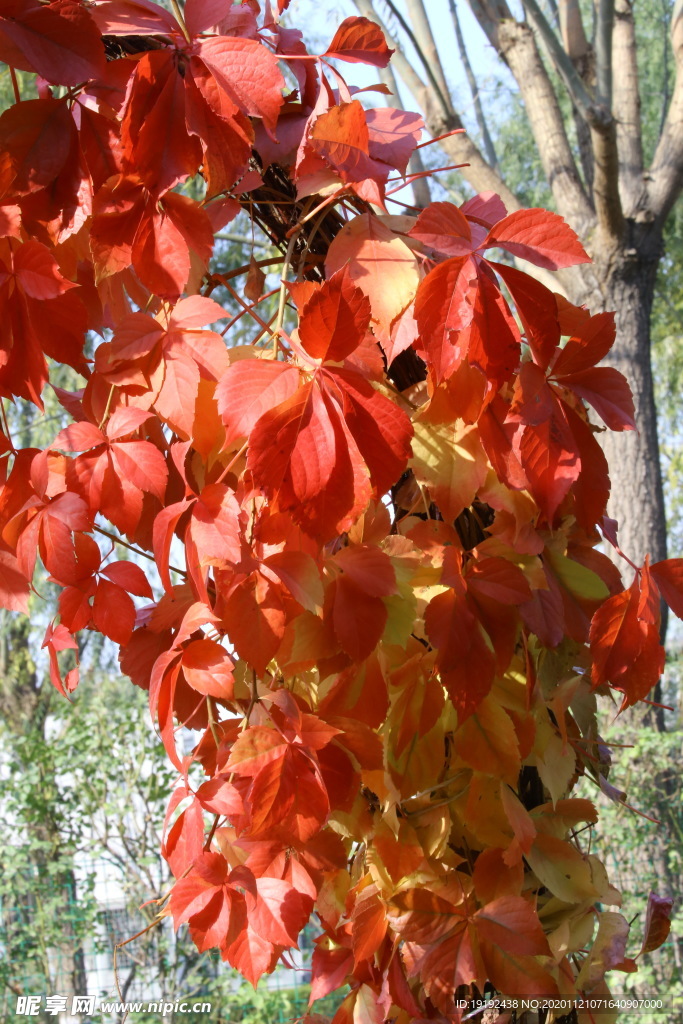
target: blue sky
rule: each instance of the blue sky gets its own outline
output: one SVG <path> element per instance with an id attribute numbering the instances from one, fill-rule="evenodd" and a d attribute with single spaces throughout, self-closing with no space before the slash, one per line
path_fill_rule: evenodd
<path id="1" fill-rule="evenodd" d="M 472 120 L 472 100 L 458 55 L 456 42 L 447 0 L 426 0 L 426 7 L 437 39 L 443 42 L 440 49 L 443 66 L 459 111 L 467 123 Z M 344 18 L 358 13 L 352 0 L 293 0 L 290 7 L 292 24 L 300 28 L 309 39 L 324 45 L 331 39 L 336 27 Z M 481 83 L 482 93 L 487 89 L 487 81 L 500 76 L 501 65 L 471 13 L 465 0 L 459 0 L 458 9 L 470 60 Z M 364 85 L 379 80 L 375 69 L 354 65 L 349 67 L 348 80 L 354 84 Z M 410 108 L 414 106 L 409 93 L 401 86 L 401 105 Z M 405 15 L 405 6 L 402 0 L 396 0 L 396 5 Z M 381 0 L 377 9 L 382 10 Z M 415 64 L 420 71 L 419 61 Z"/>

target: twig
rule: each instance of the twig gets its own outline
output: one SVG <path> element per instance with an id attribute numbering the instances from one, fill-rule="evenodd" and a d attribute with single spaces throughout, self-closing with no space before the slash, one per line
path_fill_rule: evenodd
<path id="1" fill-rule="evenodd" d="M 123 539 L 96 525 L 93 527 L 94 531 L 107 538 L 116 544 L 122 545 L 136 554 L 149 560 L 155 562 L 154 556 L 131 544 Z M 187 576 L 187 571 L 169 565 L 169 570 L 185 577 Z"/>

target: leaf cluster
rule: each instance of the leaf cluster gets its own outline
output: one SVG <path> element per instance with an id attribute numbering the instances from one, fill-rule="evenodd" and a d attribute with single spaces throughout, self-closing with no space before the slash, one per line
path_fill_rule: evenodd
<path id="1" fill-rule="evenodd" d="M 173 14 L 147 0 L 106 0 L 94 7 L 68 0 L 46 5 L 22 0 L 0 19 L 0 52 L 14 67 L 40 75 L 38 99 L 20 99 L 0 117 L 0 136 L 8 155 L 0 170 L 0 300 L 3 304 L 0 395 L 42 408 L 52 360 L 82 376 L 83 387 L 54 389 L 69 422 L 39 449 L 18 445 L 7 420 L 2 435 L 0 596 L 7 609 L 24 612 L 38 564 L 61 593 L 44 639 L 52 683 L 65 698 L 79 685 L 79 637 L 90 631 L 119 645 L 121 669 L 146 696 L 175 779 L 163 831 L 163 854 L 176 881 L 155 903 L 155 921 L 186 925 L 199 952 L 214 950 L 254 985 L 294 948 L 313 911 L 321 925 L 312 959 L 311 1002 L 349 986 L 333 1023 L 460 1019 L 456 1002 L 492 990 L 511 996 L 602 994 L 608 970 L 636 971 L 638 958 L 666 939 L 671 901 L 652 895 L 641 952 L 628 956 L 628 921 L 615 910 L 622 899 L 582 836 L 598 818 L 593 802 L 573 792 L 580 777 L 610 792 L 596 717 L 596 695 L 617 691 L 623 709 L 644 700 L 662 672 L 660 601 L 683 614 L 683 560 L 633 565 L 630 586 L 600 549 L 603 539 L 621 553 L 607 506 L 611 482 L 596 433 L 635 429 L 632 395 L 620 371 L 599 365 L 615 340 L 614 316 L 574 305 L 510 263 L 517 258 L 546 273 L 589 261 L 575 233 L 554 213 L 535 208 L 510 212 L 493 192 L 395 215 L 386 207 L 420 141 L 420 115 L 393 108 L 364 106 L 331 61 L 384 68 L 392 55 L 379 28 L 363 17 L 344 20 L 323 54 L 308 54 L 300 32 L 279 20 L 288 3 L 221 8 L 208 0 L 190 0 Z M 277 247 L 281 276 L 272 313 L 262 306 L 264 278 L 256 260 L 227 272 L 212 263 L 215 236 L 244 211 Z M 123 794 L 90 782 L 107 842 L 107 807 L 154 802 L 162 786 L 140 753 Z M 248 345 L 230 346 L 224 338 L 244 315 L 259 328 Z M 238 307 L 222 333 L 221 287 Z M 85 772 L 91 745 L 85 738 L 72 770 Z M 125 719 L 105 722 L 127 744 Z M 101 339 L 91 352 L 83 346 L 88 330 Z M 132 855 L 145 873 L 143 846 Z"/>

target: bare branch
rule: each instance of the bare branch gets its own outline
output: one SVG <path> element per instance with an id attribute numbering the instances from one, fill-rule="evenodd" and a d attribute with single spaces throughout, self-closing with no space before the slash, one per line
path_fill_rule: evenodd
<path id="1" fill-rule="evenodd" d="M 592 123 L 599 114 L 596 105 L 591 97 L 572 62 L 560 43 L 552 28 L 548 22 L 536 0 L 524 0 L 524 5 L 528 13 L 530 21 L 538 35 L 543 42 L 555 69 L 562 79 L 572 101 L 588 122 Z"/>
<path id="2" fill-rule="evenodd" d="M 609 110 L 612 104 L 612 37 L 614 21 L 614 0 L 596 0 L 596 9 L 597 13 L 595 47 L 596 55 L 596 102 Z"/>
<path id="3" fill-rule="evenodd" d="M 406 0 L 407 9 L 422 51 L 433 70 L 440 89 L 451 111 L 453 111 L 453 105 L 451 100 L 450 91 L 445 75 L 436 43 L 426 11 L 423 0 Z"/>
<path id="4" fill-rule="evenodd" d="M 399 74 L 414 97 L 424 109 L 423 99 L 428 90 L 427 86 L 417 73 L 407 58 L 399 43 L 373 7 L 372 0 L 354 0 L 354 3 L 360 14 L 377 23 L 381 28 L 389 44 L 395 51 L 391 62 L 397 69 Z"/>
<path id="5" fill-rule="evenodd" d="M 518 83 L 546 177 L 552 190 L 558 210 L 583 237 L 595 224 L 595 212 L 583 186 L 568 139 L 558 100 L 540 54 L 532 29 L 526 24 L 507 20 L 501 23 L 498 31 L 500 52 Z"/>
<path id="6" fill-rule="evenodd" d="M 431 63 L 423 51 L 419 41 L 401 13 L 395 6 L 392 0 L 383 0 L 398 22 L 408 38 L 421 62 L 434 94 L 438 101 L 446 118 L 452 116 L 454 112 L 447 89 L 444 93 L 434 73 Z"/>
<path id="7" fill-rule="evenodd" d="M 498 30 L 501 23 L 508 20 L 512 20 L 513 16 L 505 0 L 499 0 L 494 10 L 489 0 L 468 0 L 471 11 L 493 47 L 498 51 L 500 51 Z"/>
<path id="8" fill-rule="evenodd" d="M 565 51 L 571 60 L 575 61 L 585 57 L 589 50 L 589 44 L 586 37 L 580 8 L 578 0 L 560 0 L 559 13 L 559 20 L 561 36 Z"/>
<path id="9" fill-rule="evenodd" d="M 589 123 L 594 157 L 593 200 L 599 228 L 605 240 L 609 240 L 613 243 L 622 238 L 624 229 L 624 220 L 619 191 L 619 164 L 617 148 L 616 125 L 609 106 L 592 99 L 572 62 L 563 48 L 541 10 L 536 0 L 524 0 L 535 30 L 541 38 L 579 113 Z M 561 189 L 552 188 L 559 210 L 572 222 L 571 213 L 563 211 Z M 603 88 L 611 74 L 611 58 L 607 68 L 603 67 Z M 540 151 L 543 157 L 544 147 L 539 135 L 535 132 Z M 524 80 L 515 74 L 523 93 L 524 89 Z M 527 102 L 527 110 L 533 125 L 532 109 Z"/>
<path id="10" fill-rule="evenodd" d="M 482 139 L 486 156 L 489 163 L 494 169 L 498 169 L 498 159 L 485 117 L 479 90 L 473 70 L 470 62 L 461 27 L 455 0 L 449 0 L 450 9 L 460 57 L 464 68 L 472 98 L 476 119 Z"/>
<path id="11" fill-rule="evenodd" d="M 683 188 L 683 0 L 676 0 L 671 23 L 671 38 L 676 68 L 676 76 L 672 98 L 659 142 L 657 146 L 650 171 L 649 207 L 656 221 L 662 225 Z"/>
<path id="12" fill-rule="evenodd" d="M 616 122 L 622 202 L 628 216 L 634 215 L 644 196 L 642 135 L 635 29 L 632 5 L 632 0 L 616 0 L 612 44 L 612 54 L 613 66 L 619 69 L 613 80 L 613 111 Z"/>
<path id="13" fill-rule="evenodd" d="M 593 196 L 598 222 L 598 226 L 606 240 L 616 243 L 623 238 L 625 224 L 619 189 L 619 164 L 617 147 L 616 126 L 612 120 L 607 126 L 591 127 L 591 134 L 594 159 Z"/>
<path id="14" fill-rule="evenodd" d="M 427 128 L 431 135 L 436 137 L 463 127 L 461 119 L 455 111 L 446 116 L 442 106 L 437 100 L 432 89 L 424 83 L 406 57 L 399 43 L 384 24 L 370 0 L 354 0 L 355 5 L 361 14 L 376 22 L 382 29 L 390 45 L 397 50 L 392 59 L 396 69 L 422 110 Z M 499 195 L 510 212 L 520 209 L 519 201 L 495 170 L 491 168 L 474 142 L 464 133 L 441 140 L 440 145 L 453 163 L 468 165 L 460 172 L 476 192 L 493 191 Z"/>

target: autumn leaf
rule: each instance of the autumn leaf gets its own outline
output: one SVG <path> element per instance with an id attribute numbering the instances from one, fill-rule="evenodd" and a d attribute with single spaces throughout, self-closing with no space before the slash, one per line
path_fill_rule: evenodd
<path id="1" fill-rule="evenodd" d="M 325 55 L 349 62 L 358 62 L 382 68 L 387 66 L 393 51 L 388 48 L 382 31 L 376 24 L 364 17 L 349 17 L 342 22 L 328 48 Z"/>

